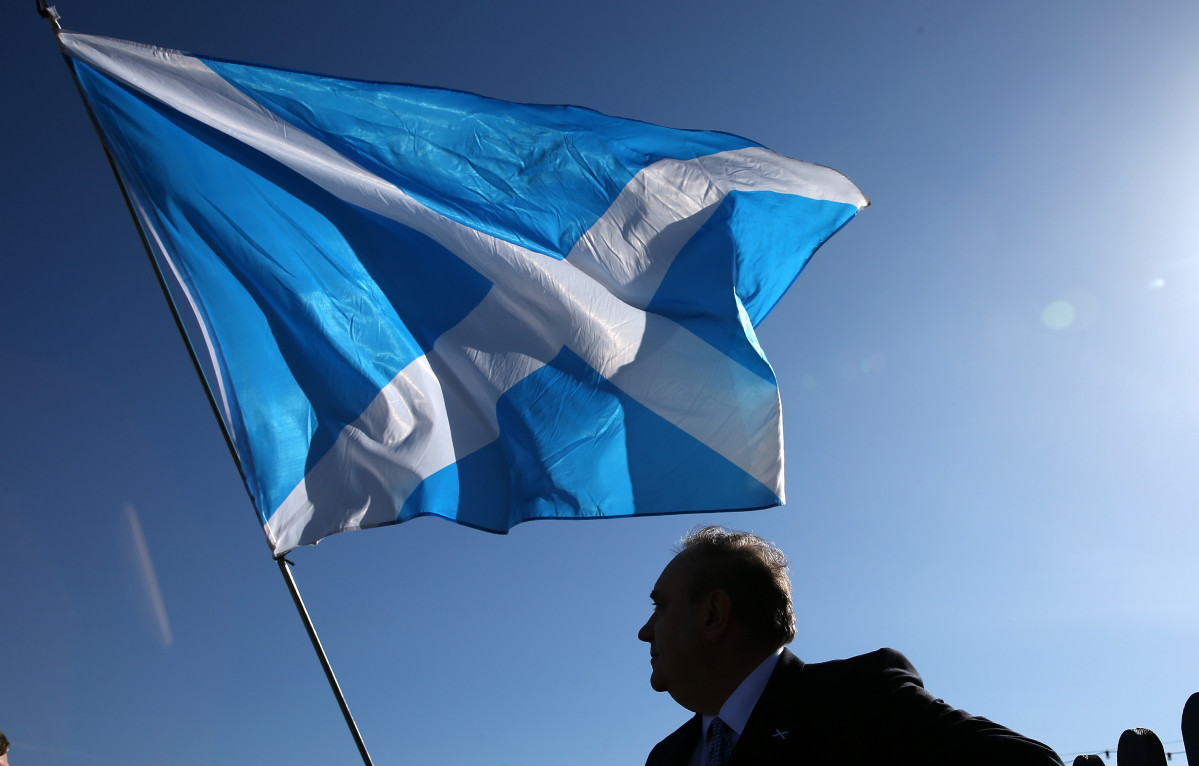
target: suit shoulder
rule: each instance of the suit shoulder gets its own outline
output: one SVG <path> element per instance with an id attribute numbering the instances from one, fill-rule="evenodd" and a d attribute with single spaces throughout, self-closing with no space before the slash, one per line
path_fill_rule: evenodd
<path id="1" fill-rule="evenodd" d="M 859 702 L 868 699 L 878 700 L 892 693 L 905 690 L 922 692 L 924 688 L 923 680 L 909 660 L 901 653 L 893 649 L 885 648 L 848 658 L 804 665 L 803 673 L 806 685 L 815 692 L 825 695 L 829 698 L 842 698 Z"/>
<path id="2" fill-rule="evenodd" d="M 909 676 L 918 685 L 923 686 L 922 680 L 917 670 L 904 654 L 892 648 L 882 648 L 867 655 L 874 658 L 884 670 Z"/>
<path id="3" fill-rule="evenodd" d="M 892 671 L 913 676 L 919 684 L 919 675 L 910 661 L 900 651 L 890 648 L 881 648 L 872 652 L 844 659 L 808 664 L 806 668 L 814 672 L 847 673 L 856 671 L 862 673 Z"/>
<path id="4" fill-rule="evenodd" d="M 881 648 L 867 654 L 859 656 L 862 658 L 868 658 L 879 666 L 894 668 L 915 673 L 915 668 L 905 655 L 896 649 L 890 648 Z"/>

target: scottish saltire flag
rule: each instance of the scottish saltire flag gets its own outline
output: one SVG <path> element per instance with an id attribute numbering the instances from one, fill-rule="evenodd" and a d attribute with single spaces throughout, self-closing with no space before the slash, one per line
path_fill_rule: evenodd
<path id="1" fill-rule="evenodd" d="M 868 203 L 850 180 L 828 168 L 784 158 L 736 135 L 668 129 L 573 107 L 511 104 L 461 92 L 342 79 L 218 60 L 98 37 L 61 33 L 60 40 L 149 246 L 197 319 L 201 337 L 191 340 L 215 371 L 210 384 L 240 460 L 247 484 L 276 556 L 331 534 L 433 515 L 498 533 L 530 518 L 600 517 L 761 508 L 783 500 L 782 430 L 778 386 L 753 332 L 818 247 Z"/>

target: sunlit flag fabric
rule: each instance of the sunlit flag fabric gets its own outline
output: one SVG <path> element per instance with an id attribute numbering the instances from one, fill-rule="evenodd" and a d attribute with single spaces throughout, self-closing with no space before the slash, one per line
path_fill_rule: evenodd
<path id="1" fill-rule="evenodd" d="M 275 555 L 339 532 L 434 515 L 499 533 L 534 517 L 606 517 L 770 507 L 783 499 L 782 425 L 777 384 L 753 331 L 820 245 L 868 203 L 853 183 L 832 169 L 784 158 L 735 135 L 668 129 L 569 106 L 518 105 L 455 91 L 350 80 L 211 59 L 109 39 L 63 32 L 60 40 L 150 249 L 197 320 L 195 345 L 215 370 L 209 382 Z"/>

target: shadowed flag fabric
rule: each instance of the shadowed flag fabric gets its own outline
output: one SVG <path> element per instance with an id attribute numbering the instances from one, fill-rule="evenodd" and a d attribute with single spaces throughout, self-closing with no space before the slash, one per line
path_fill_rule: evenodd
<path id="1" fill-rule="evenodd" d="M 335 533 L 434 515 L 498 533 L 533 518 L 618 516 L 763 508 L 783 500 L 782 426 L 777 384 L 753 332 L 819 246 L 868 203 L 849 179 L 828 168 L 788 159 L 734 135 L 663 128 L 575 107 L 512 104 L 461 92 L 350 80 L 218 60 L 103 38 L 63 32 L 59 38 L 151 250 L 194 313 L 201 337 L 191 341 L 212 363 L 214 394 L 275 555 Z"/>

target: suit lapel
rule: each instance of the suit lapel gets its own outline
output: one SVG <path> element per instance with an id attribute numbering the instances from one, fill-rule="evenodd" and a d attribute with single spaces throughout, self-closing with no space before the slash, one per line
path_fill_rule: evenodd
<path id="1" fill-rule="evenodd" d="M 765 766 L 778 763 L 797 763 L 802 738 L 801 733 L 802 718 L 800 710 L 804 697 L 803 682 L 804 663 L 788 650 L 784 650 L 772 675 L 750 716 L 740 738 L 729 759 L 727 766 Z"/>

